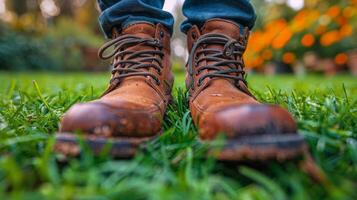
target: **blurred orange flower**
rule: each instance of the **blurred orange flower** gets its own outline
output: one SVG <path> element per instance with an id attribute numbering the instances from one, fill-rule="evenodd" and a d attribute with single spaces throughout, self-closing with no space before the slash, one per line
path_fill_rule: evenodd
<path id="1" fill-rule="evenodd" d="M 299 11 L 296 16 L 292 19 L 290 25 L 289 25 L 292 32 L 300 32 L 306 29 L 311 26 L 312 23 L 316 21 L 319 17 L 320 16 L 320 12 L 316 10 L 310 9 L 304 9 L 300 11 Z"/>
<path id="2" fill-rule="evenodd" d="M 349 6 L 345 8 L 344 8 L 343 12 L 343 16 L 347 18 L 350 18 L 356 14 L 356 11 L 353 7 Z"/>
<path id="3" fill-rule="evenodd" d="M 327 26 L 321 25 L 317 27 L 316 30 L 316 34 L 320 35 L 324 33 L 324 31 L 325 33 L 327 28 L 325 27 Z"/>
<path id="4" fill-rule="evenodd" d="M 267 50 L 264 50 L 262 54 L 262 58 L 265 60 L 271 60 L 271 59 L 273 55 L 272 51 L 269 49 L 265 49 Z"/>
<path id="5" fill-rule="evenodd" d="M 315 42 L 315 37 L 311 34 L 305 34 L 301 40 L 301 44 L 306 47 L 308 47 L 312 46 Z"/>
<path id="6" fill-rule="evenodd" d="M 247 65 L 253 68 L 258 68 L 263 66 L 265 62 L 275 59 L 280 60 L 288 64 L 292 64 L 302 57 L 306 51 L 312 51 L 311 47 L 317 47 L 321 46 L 325 47 L 336 44 L 331 51 L 336 55 L 340 51 L 338 47 L 341 47 L 342 43 L 350 41 L 342 41 L 344 38 L 353 37 L 355 25 L 355 17 L 357 17 L 357 6 L 352 5 L 352 1 L 357 5 L 357 0 L 350 0 L 350 4 L 345 7 L 336 2 L 325 10 L 326 7 L 316 8 L 313 9 L 308 6 L 296 12 L 294 17 L 288 20 L 281 18 L 270 20 L 263 25 L 259 30 L 256 30 L 251 34 L 246 52 L 244 57 Z M 334 59 L 337 64 L 341 65 L 347 62 L 348 56 L 345 54 L 338 54 Z M 294 49 L 300 49 L 295 54 Z M 339 43 L 336 42 L 341 42 L 341 46 Z M 320 52 L 323 54 L 326 52 Z"/>
<path id="7" fill-rule="evenodd" d="M 295 61 L 296 57 L 294 53 L 290 52 L 286 52 L 286 54 L 285 52 L 282 59 L 284 63 L 289 64 L 293 64 Z"/>
<path id="8" fill-rule="evenodd" d="M 339 31 L 340 36 L 343 37 L 347 37 L 352 35 L 353 31 L 353 29 L 351 25 L 347 24 L 343 26 L 342 26 L 340 30 Z"/>
<path id="9" fill-rule="evenodd" d="M 340 36 L 339 31 L 335 30 L 331 31 L 330 31 L 322 35 L 321 39 L 320 37 L 320 42 L 322 46 L 329 46 L 336 42 L 340 40 Z"/>
<path id="10" fill-rule="evenodd" d="M 348 56 L 344 53 L 340 53 L 336 55 L 334 61 L 335 59 L 335 63 L 338 65 L 342 65 L 346 63 L 347 63 L 348 59 Z"/>
<path id="11" fill-rule="evenodd" d="M 345 17 L 341 16 L 335 19 L 335 20 L 337 23 L 338 24 L 341 26 L 342 26 L 348 23 L 348 19 Z"/>
<path id="12" fill-rule="evenodd" d="M 276 49 L 280 49 L 280 48 L 284 47 L 291 38 L 293 34 L 288 28 L 286 28 L 278 34 L 277 37 L 276 36 L 272 42 L 272 47 Z"/>
<path id="13" fill-rule="evenodd" d="M 331 7 L 327 10 L 326 15 L 327 15 L 332 18 L 334 18 L 338 16 L 340 14 L 341 10 L 339 7 L 339 6 L 336 5 Z"/>

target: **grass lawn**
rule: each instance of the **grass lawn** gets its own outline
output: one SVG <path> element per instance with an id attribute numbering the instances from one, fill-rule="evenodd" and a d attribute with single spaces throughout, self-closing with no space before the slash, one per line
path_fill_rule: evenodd
<path id="1" fill-rule="evenodd" d="M 0 199 L 121 199 L 125 200 L 144 199 L 186 199 L 200 200 L 211 199 L 270 199 L 274 200 L 293 199 L 357 199 L 357 79 L 349 76 L 338 76 L 331 79 L 317 76 L 300 77 L 284 76 L 268 77 L 253 75 L 248 77 L 249 84 L 257 98 L 264 102 L 283 105 L 297 118 L 300 132 L 306 137 L 313 156 L 318 164 L 327 173 L 330 183 L 322 185 L 315 182 L 299 169 L 296 163 L 268 163 L 258 169 L 242 165 L 227 165 L 216 162 L 212 159 L 203 159 L 205 147 L 197 141 L 197 132 L 194 128 L 187 107 L 182 73 L 177 77 L 174 103 L 170 108 L 164 123 L 165 131 L 160 138 L 150 143 L 146 151 L 142 151 L 132 160 L 113 160 L 103 152 L 102 156 L 94 157 L 87 148 L 79 159 L 70 159 L 67 165 L 62 163 L 63 157 L 53 153 L 53 134 L 57 131 L 59 118 L 73 103 L 91 100 L 100 95 L 108 81 L 108 74 L 74 73 L 69 74 L 53 73 L 16 73 L 0 72 Z"/>

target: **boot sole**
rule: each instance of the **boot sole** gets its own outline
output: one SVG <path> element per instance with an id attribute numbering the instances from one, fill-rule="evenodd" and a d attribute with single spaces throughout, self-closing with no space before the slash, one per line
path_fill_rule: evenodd
<path id="1" fill-rule="evenodd" d="M 237 139 L 231 139 L 225 142 L 223 145 L 215 144 L 215 142 L 203 142 L 208 143 L 209 147 L 209 155 L 212 156 L 221 161 L 260 161 L 273 160 L 280 161 L 291 160 L 304 155 L 304 154 L 308 149 L 303 136 L 296 134 L 286 134 L 282 135 L 270 134 L 265 135 L 244 137 Z"/>
<path id="2" fill-rule="evenodd" d="M 104 149 L 108 151 L 108 154 L 116 158 L 130 158 L 134 157 L 137 151 L 142 144 L 154 139 L 157 135 L 150 137 L 136 137 L 138 138 L 130 137 L 124 137 L 106 138 L 93 135 L 84 135 L 80 136 L 70 133 L 57 133 L 56 135 L 54 148 L 55 152 L 63 154 L 70 157 L 75 157 L 79 156 L 82 152 L 81 147 L 81 141 L 86 146 L 92 151 L 94 155 L 99 155 Z"/>

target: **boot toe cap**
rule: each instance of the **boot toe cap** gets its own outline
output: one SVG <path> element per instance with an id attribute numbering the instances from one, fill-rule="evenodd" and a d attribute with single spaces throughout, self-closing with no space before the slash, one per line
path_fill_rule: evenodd
<path id="1" fill-rule="evenodd" d="M 116 136 L 150 136 L 160 131 L 161 121 L 161 113 L 157 110 L 149 111 L 144 109 L 140 109 L 140 105 L 134 109 L 130 109 L 125 106 L 111 107 L 113 106 L 98 102 L 90 102 L 88 103 L 80 103 L 73 106 L 66 112 L 62 118 L 60 126 L 60 132 L 68 132 L 81 131 L 87 134 L 94 134 L 107 137 Z"/>
<path id="2" fill-rule="evenodd" d="M 210 138 L 214 137 L 217 133 L 221 132 L 226 134 L 228 138 L 235 138 L 243 136 L 259 135 L 268 134 L 272 134 L 297 133 L 296 123 L 290 113 L 286 110 L 278 106 L 274 105 L 269 105 L 253 104 L 251 105 L 245 105 L 225 108 L 218 111 L 212 115 L 214 117 L 206 118 L 212 120 L 210 123 L 207 119 L 203 124 L 211 124 L 210 126 L 215 128 L 206 129 L 208 128 L 202 127 L 204 131 L 203 137 L 208 136 L 206 137 Z"/>

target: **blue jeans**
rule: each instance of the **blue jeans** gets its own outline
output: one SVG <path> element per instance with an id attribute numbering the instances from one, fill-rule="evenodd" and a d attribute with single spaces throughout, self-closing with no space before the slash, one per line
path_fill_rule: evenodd
<path id="1" fill-rule="evenodd" d="M 162 10 L 164 4 L 164 0 L 97 0 L 102 11 L 99 21 L 102 28 L 107 37 L 111 37 L 111 32 L 113 28 L 121 29 L 131 24 L 142 21 L 150 22 L 155 24 L 160 23 L 164 25 L 172 32 L 174 21 L 173 16 L 169 13 Z M 252 28 L 255 22 L 256 16 L 252 5 L 249 0 L 185 0 L 183 7 L 183 15 L 187 18 L 181 25 L 181 31 L 185 33 L 194 25 L 201 26 L 206 21 L 213 18 L 220 18 L 234 21 L 242 27 L 240 28 L 247 27 Z"/>

